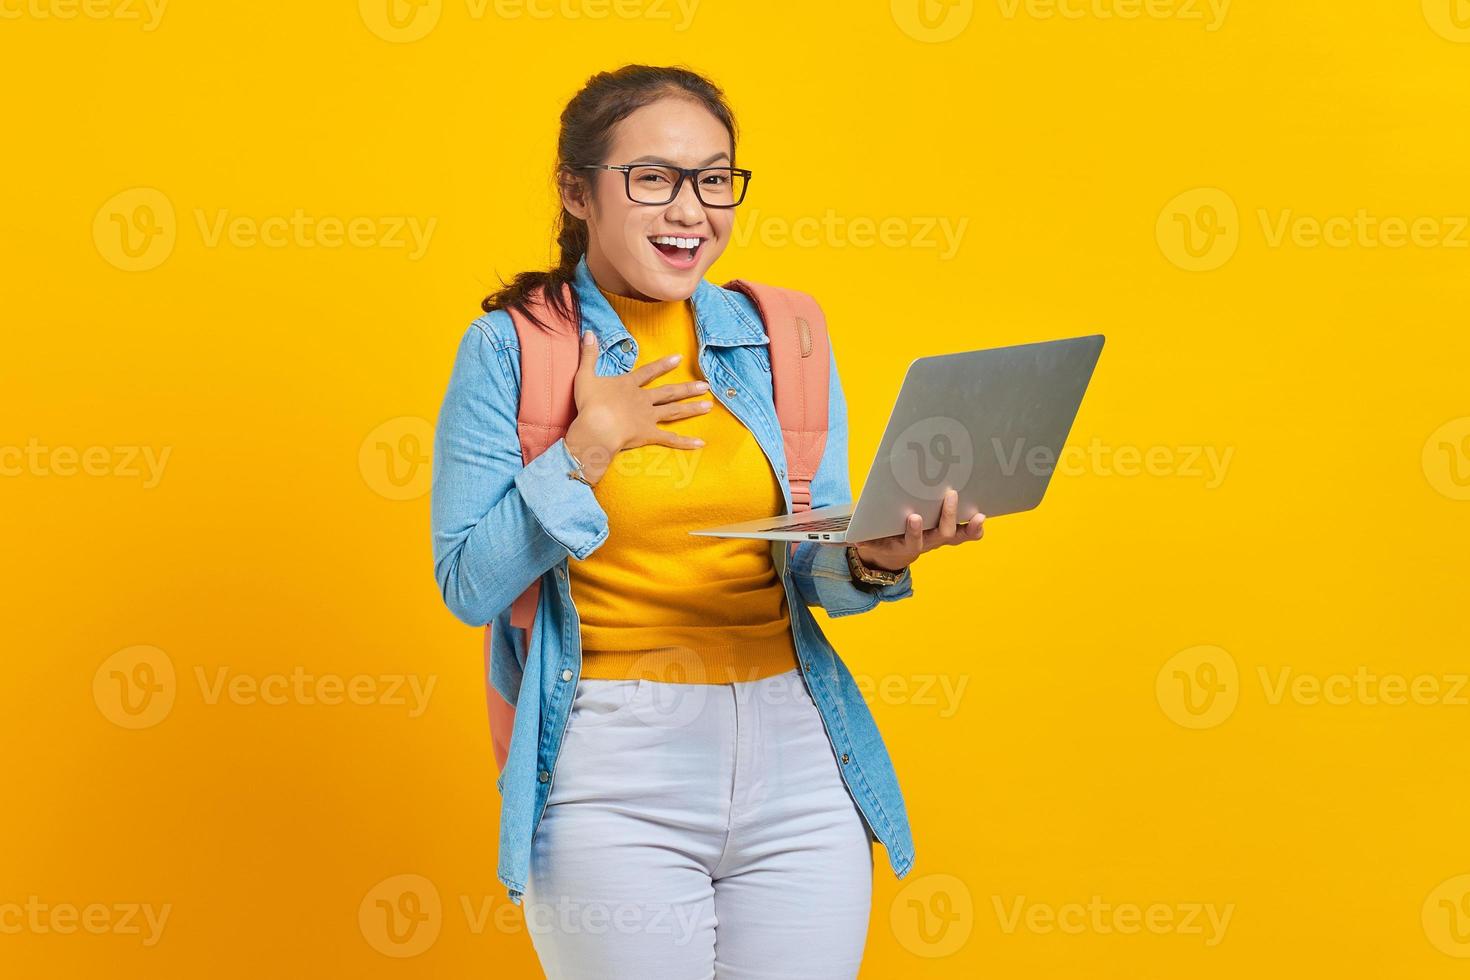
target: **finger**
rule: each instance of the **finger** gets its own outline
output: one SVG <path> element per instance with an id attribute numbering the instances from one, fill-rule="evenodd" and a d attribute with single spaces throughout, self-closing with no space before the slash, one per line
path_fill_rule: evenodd
<path id="1" fill-rule="evenodd" d="M 939 536 L 943 542 L 947 542 L 954 538 L 957 526 L 958 492 L 950 488 L 946 493 L 942 503 L 938 527 Z"/>
<path id="2" fill-rule="evenodd" d="M 656 428 L 649 441 L 650 442 L 681 449 L 699 449 L 705 445 L 705 441 L 697 437 L 685 436 L 660 428 Z"/>
<path id="3" fill-rule="evenodd" d="M 706 414 L 712 407 L 712 402 L 706 400 L 697 402 L 677 402 L 662 406 L 657 409 L 656 420 L 662 422 Z"/>
<path id="4" fill-rule="evenodd" d="M 653 379 L 666 373 L 674 368 L 682 358 L 681 354 L 675 353 L 644 364 L 635 368 L 628 373 L 628 377 L 636 385 L 641 387 Z"/>
<path id="5" fill-rule="evenodd" d="M 595 375 L 595 366 L 599 349 L 597 337 L 594 331 L 589 329 L 583 332 L 579 353 L 579 361 L 576 373 L 577 381 L 586 381 Z"/>
<path id="6" fill-rule="evenodd" d="M 916 513 L 912 513 L 907 516 L 903 535 L 905 548 L 909 554 L 914 555 L 921 553 L 925 548 L 925 534 L 922 524 L 922 518 Z"/>
<path id="7" fill-rule="evenodd" d="M 653 396 L 652 403 L 656 405 L 675 401 L 696 395 L 702 394 L 709 390 L 709 385 L 707 381 L 700 380 L 691 382 L 662 385 L 648 390 Z"/>
<path id="8" fill-rule="evenodd" d="M 985 514 L 977 513 L 968 520 L 966 527 L 967 540 L 973 541 L 978 540 L 984 536 L 984 528 Z"/>

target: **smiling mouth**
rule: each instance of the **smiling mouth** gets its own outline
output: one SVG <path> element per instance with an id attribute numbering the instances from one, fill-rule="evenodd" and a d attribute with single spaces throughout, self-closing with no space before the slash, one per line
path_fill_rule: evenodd
<path id="1" fill-rule="evenodd" d="M 695 265 L 700 251 L 709 239 L 701 237 L 667 236 L 650 236 L 647 241 L 663 259 L 676 268 L 689 268 Z"/>

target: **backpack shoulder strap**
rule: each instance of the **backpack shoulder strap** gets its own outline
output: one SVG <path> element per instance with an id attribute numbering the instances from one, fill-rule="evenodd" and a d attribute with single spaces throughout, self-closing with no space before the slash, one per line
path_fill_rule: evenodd
<path id="1" fill-rule="evenodd" d="M 811 484 L 824 453 L 828 432 L 830 349 L 824 314 L 813 296 L 799 291 L 737 279 L 724 285 L 748 296 L 756 305 L 769 338 L 774 400 L 784 443 L 794 513 L 811 510 Z"/>
<path id="2" fill-rule="evenodd" d="M 521 355 L 521 388 L 517 424 L 524 462 L 529 463 L 565 434 L 575 415 L 574 382 L 580 358 L 579 329 L 575 320 L 559 315 L 537 292 L 528 303 L 537 318 L 548 326 L 544 329 L 519 310 L 509 310 L 516 331 Z"/>
<path id="3" fill-rule="evenodd" d="M 517 427 L 524 464 L 528 464 L 566 434 L 575 414 L 574 389 L 575 375 L 580 362 L 580 326 L 576 319 L 563 316 L 545 302 L 543 290 L 530 295 L 527 305 L 546 328 L 539 326 L 519 310 L 509 310 L 518 340 L 521 356 L 521 380 Z M 484 628 L 483 646 L 489 720 L 494 755 L 503 779 L 514 727 L 515 706 L 504 700 L 489 682 L 493 650 L 493 623 Z M 526 649 L 529 653 L 540 590 L 540 580 L 533 581 L 511 604 L 511 626 L 525 630 Z M 574 299 L 570 285 L 562 286 L 569 309 Z"/>
<path id="4" fill-rule="evenodd" d="M 517 423 L 523 462 L 528 464 L 566 434 L 575 415 L 574 382 L 580 358 L 580 329 L 576 320 L 561 315 L 545 301 L 542 293 L 537 291 L 527 304 L 548 329 L 544 329 L 519 310 L 509 310 L 517 334 L 521 357 L 521 386 Z M 527 645 L 539 597 L 540 580 L 532 583 L 512 604 L 511 625 L 527 630 Z M 562 287 L 569 306 L 572 301 L 569 284 Z"/>

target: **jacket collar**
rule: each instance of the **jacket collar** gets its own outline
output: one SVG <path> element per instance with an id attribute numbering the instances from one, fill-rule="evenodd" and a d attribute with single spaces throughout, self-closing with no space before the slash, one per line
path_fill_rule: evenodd
<path id="1" fill-rule="evenodd" d="M 692 296 L 697 337 L 701 346 L 724 346 L 768 344 L 769 340 L 751 304 L 742 296 L 701 279 Z M 577 264 L 573 284 L 576 291 L 582 318 L 581 330 L 593 329 L 599 340 L 600 354 L 632 337 L 599 289 L 591 274 L 584 254 Z"/>

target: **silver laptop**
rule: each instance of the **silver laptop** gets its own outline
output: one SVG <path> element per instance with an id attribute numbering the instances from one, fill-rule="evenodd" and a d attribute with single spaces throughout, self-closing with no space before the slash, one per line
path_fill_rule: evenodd
<path id="1" fill-rule="evenodd" d="M 909 366 L 877 452 L 855 503 L 817 508 L 805 512 L 690 531 L 696 535 L 777 540 L 859 542 L 902 533 L 907 513 L 919 513 L 927 530 L 937 526 L 943 496 L 949 487 L 958 491 L 957 520 L 963 523 L 978 512 L 990 517 L 1031 510 L 1041 503 L 1103 346 L 1103 335 L 1090 336 L 917 358 Z"/>

